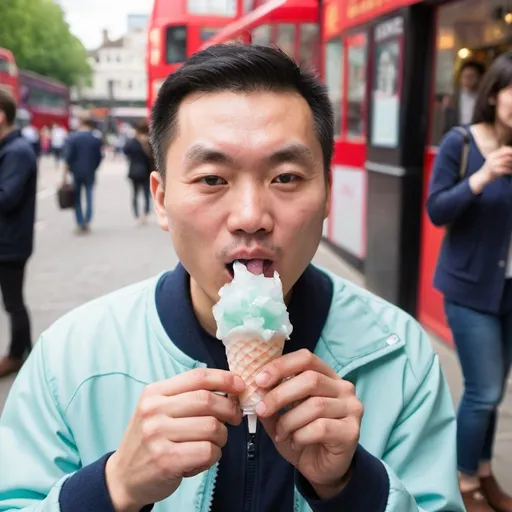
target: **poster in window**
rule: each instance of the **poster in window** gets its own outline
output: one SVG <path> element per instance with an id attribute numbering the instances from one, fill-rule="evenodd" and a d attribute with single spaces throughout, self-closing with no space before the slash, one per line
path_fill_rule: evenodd
<path id="1" fill-rule="evenodd" d="M 403 30 L 403 18 L 397 17 L 382 23 L 376 27 L 374 39 L 375 49 L 372 95 L 372 116 L 371 141 L 373 146 L 393 148 L 397 147 L 399 143 L 400 85 L 401 78 L 400 74 Z"/>

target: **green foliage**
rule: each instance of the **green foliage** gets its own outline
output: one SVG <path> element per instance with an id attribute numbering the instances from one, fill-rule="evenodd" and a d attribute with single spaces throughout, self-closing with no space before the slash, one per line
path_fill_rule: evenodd
<path id="1" fill-rule="evenodd" d="M 6 48 L 13 52 L 19 68 L 33 71 L 59 80 L 70 86 L 85 83 L 90 79 L 91 70 L 87 60 L 87 53 L 80 40 L 71 33 L 67 24 L 61 7 L 52 0 L 0 0 L 0 47 Z"/>

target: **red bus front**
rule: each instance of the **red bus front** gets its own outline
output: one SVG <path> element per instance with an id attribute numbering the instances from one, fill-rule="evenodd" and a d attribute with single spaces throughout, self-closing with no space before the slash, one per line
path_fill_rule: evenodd
<path id="1" fill-rule="evenodd" d="M 202 47 L 203 49 L 215 44 L 235 42 L 243 42 L 271 46 L 276 45 L 305 66 L 319 70 L 320 66 L 319 52 L 320 48 L 318 18 L 319 20 L 319 8 L 317 0 L 268 0 L 229 25 L 206 42 Z"/>
<path id="2" fill-rule="evenodd" d="M 148 110 L 152 107 L 158 91 L 166 77 L 180 67 L 186 59 L 200 48 L 203 43 L 236 18 L 241 2 L 240 0 L 224 0 L 224 2 L 204 2 L 200 0 L 155 0 L 151 17 L 148 37 L 147 56 L 148 89 L 147 94 Z"/>
<path id="3" fill-rule="evenodd" d="M 16 102 L 19 102 L 18 70 L 16 64 L 13 54 L 8 50 L 0 48 L 0 88 L 7 90 L 15 98 Z"/>

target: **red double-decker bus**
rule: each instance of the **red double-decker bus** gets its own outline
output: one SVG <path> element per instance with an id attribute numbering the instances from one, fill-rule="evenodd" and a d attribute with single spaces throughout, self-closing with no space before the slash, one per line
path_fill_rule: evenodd
<path id="1" fill-rule="evenodd" d="M 289 55 L 305 66 L 319 70 L 320 65 L 319 10 L 318 0 L 268 0 L 255 5 L 239 19 L 228 25 L 205 43 L 202 48 L 206 48 L 214 44 L 236 42 L 242 42 L 279 47 Z"/>
<path id="2" fill-rule="evenodd" d="M 148 38 L 147 64 L 148 88 L 147 96 L 148 108 L 151 108 L 159 88 L 167 76 L 176 70 L 186 59 L 200 48 L 203 43 L 236 18 L 240 12 L 243 0 L 155 0 L 150 19 Z"/>
<path id="3" fill-rule="evenodd" d="M 32 125 L 39 129 L 57 124 L 69 130 L 70 106 L 70 97 L 69 90 L 67 86 L 57 81 L 29 71 L 19 70 L 19 104 L 22 109 L 29 113 L 29 118 Z"/>
<path id="4" fill-rule="evenodd" d="M 17 101 L 19 101 L 18 71 L 13 54 L 8 50 L 0 48 L 0 88 L 7 90 L 15 99 Z"/>

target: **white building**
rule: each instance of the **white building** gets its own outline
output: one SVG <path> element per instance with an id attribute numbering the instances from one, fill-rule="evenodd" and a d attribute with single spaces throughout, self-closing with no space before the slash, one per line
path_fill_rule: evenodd
<path id="1" fill-rule="evenodd" d="M 108 115 L 115 118 L 145 118 L 147 113 L 146 106 L 146 97 L 147 93 L 145 60 L 146 56 L 147 26 L 147 16 L 137 15 L 128 15 L 128 30 L 124 36 L 115 40 L 111 40 L 107 30 L 103 30 L 103 42 L 98 48 L 90 52 L 90 62 L 93 72 L 91 86 L 78 88 L 72 91 L 72 101 L 87 109 L 105 113 L 105 109 L 109 109 Z"/>

